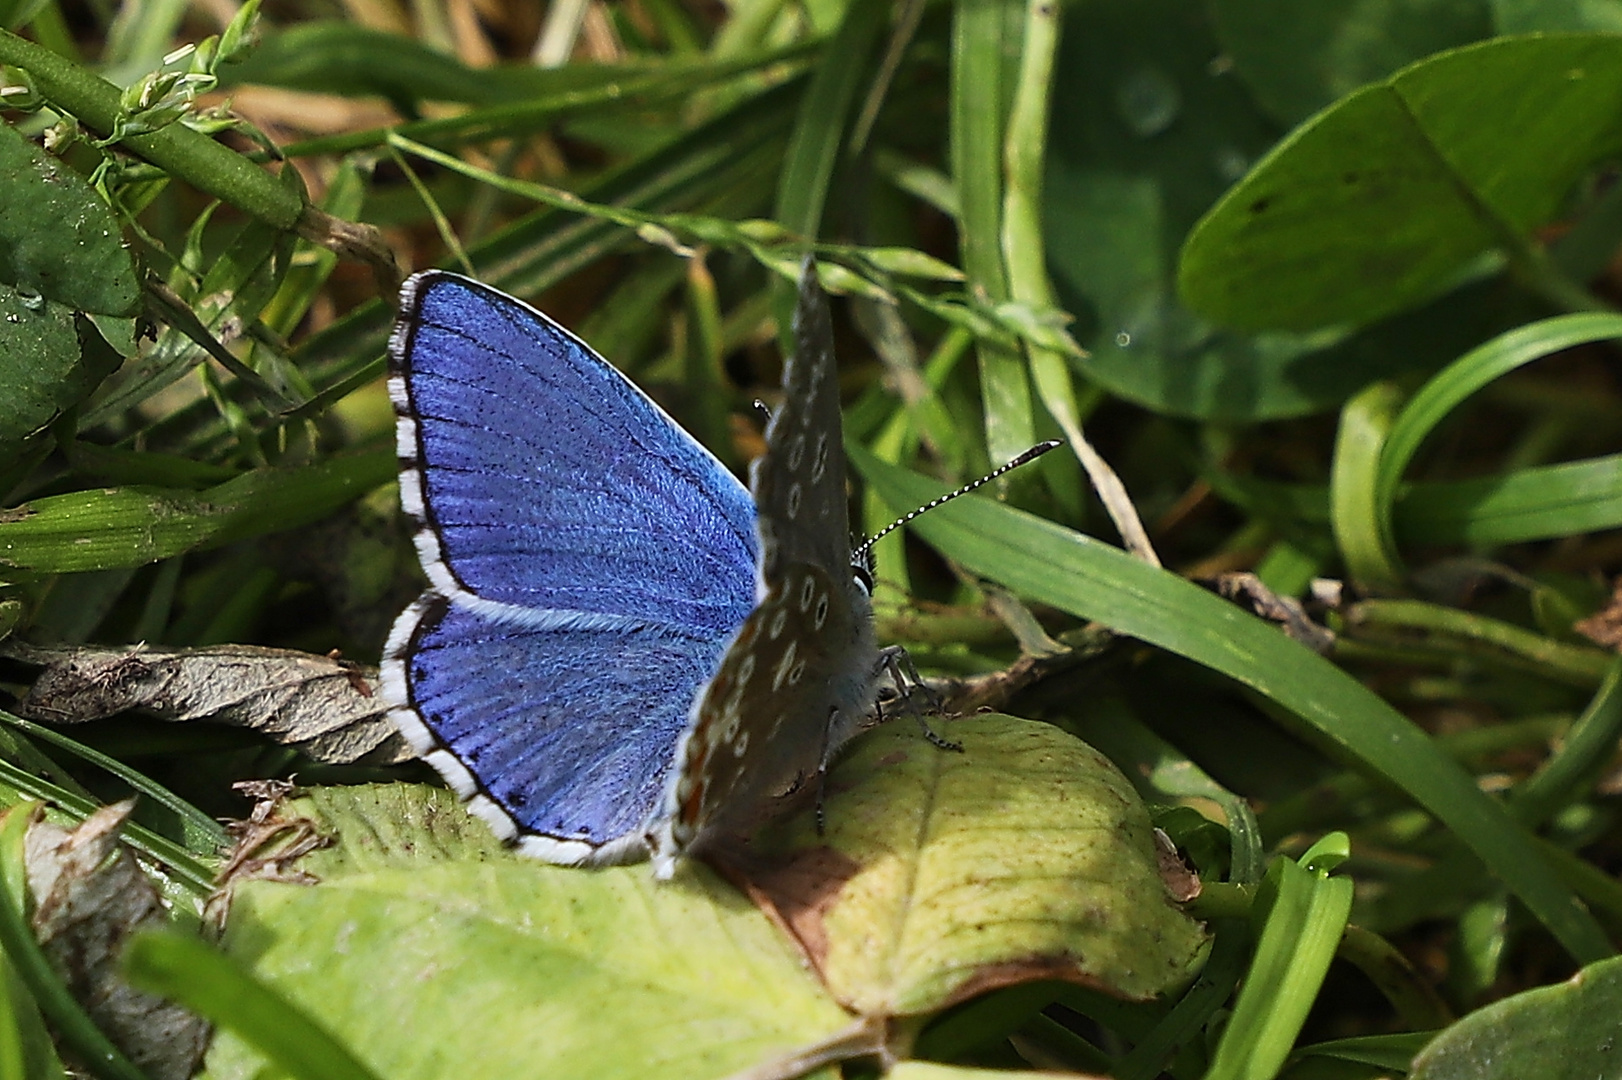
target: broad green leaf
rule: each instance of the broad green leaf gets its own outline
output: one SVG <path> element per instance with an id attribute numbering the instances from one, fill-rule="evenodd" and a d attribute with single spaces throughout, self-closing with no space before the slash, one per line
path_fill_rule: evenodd
<path id="1" fill-rule="evenodd" d="M 24 440 L 50 423 L 56 416 L 84 399 L 119 362 L 91 324 L 62 303 L 0 283 L 0 402 L 0 466 L 20 449 Z"/>
<path id="2" fill-rule="evenodd" d="M 673 883 L 655 884 L 646 865 L 591 871 L 548 866 L 503 850 L 445 791 L 396 784 L 375 788 L 325 789 L 285 810 L 312 816 L 337 845 L 303 864 L 322 879 L 315 887 L 256 881 L 239 884 L 224 945 L 267 985 L 321 1021 L 348 1049 L 388 1080 L 503 1078 L 537 1075 L 711 1080 L 784 1055 L 850 1027 L 850 1017 L 830 1000 L 772 925 L 737 892 L 700 867 Z M 258 1057 L 233 1036 L 222 1033 L 209 1055 L 209 1075 L 218 1080 L 256 1075 Z"/>
<path id="3" fill-rule="evenodd" d="M 1428 55 L 1493 35 L 1490 0 L 1401 0 L 1395 3 L 1370 4 L 1357 0 L 1321 0 L 1303 5 L 1289 0 L 1213 0 L 1212 12 L 1218 35 L 1237 72 L 1258 99 L 1279 121 L 1293 125 L 1331 102 Z"/>
<path id="4" fill-rule="evenodd" d="M 1044 191 L 1044 228 L 1049 269 L 1061 304 L 1077 317 L 1071 333 L 1091 355 L 1080 366 L 1091 381 L 1157 412 L 1243 423 L 1330 409 L 1372 379 L 1450 359 L 1503 324 L 1505 297 L 1475 290 L 1423 315 L 1376 326 L 1356 335 L 1269 333 L 1250 337 L 1215 326 L 1186 307 L 1176 292 L 1177 255 L 1190 228 L 1273 142 L 1280 132 L 1234 77 L 1211 74 L 1223 53 L 1197 0 L 1151 0 L 1134 4 L 1069 5 L 1059 52 Z"/>
<path id="5" fill-rule="evenodd" d="M 1453 831 L 1514 892 L 1573 956 L 1585 962 L 1610 953 L 1605 936 L 1537 851 L 1529 834 L 1418 728 L 1355 679 L 1270 626 L 1191 583 L 1069 529 L 982 498 L 965 497 L 918 517 L 911 527 L 963 567 L 1079 617 L 1094 620 L 1212 668 L 1271 699 L 1300 721 L 1298 732 L 1401 789 Z M 891 506 L 919 506 L 942 493 L 940 485 L 851 448 L 850 459 Z"/>
<path id="6" fill-rule="evenodd" d="M 942 733 L 963 745 L 959 754 L 931 745 L 915 725 L 902 718 L 864 736 L 830 774 L 823 814 L 826 835 L 817 836 L 815 812 L 803 813 L 759 837 L 749 856 L 769 858 L 772 869 L 748 874 L 754 889 L 769 896 L 839 1001 L 860 1015 L 889 1016 L 929 1013 L 997 986 L 1038 979 L 1071 979 L 1132 999 L 1151 998 L 1188 978 L 1206 939 L 1200 927 L 1172 903 L 1160 878 L 1150 817 L 1131 785 L 1108 759 L 1081 741 L 1046 723 L 993 714 L 964 718 L 942 726 Z"/>
<path id="7" fill-rule="evenodd" d="M 1414 1058 L 1410 1080 L 1519 1080 L 1526 1077 L 1557 1080 L 1615 1076 L 1622 1072 L 1622 958 L 1612 958 L 1588 966 L 1563 984 L 1528 990 L 1479 1009 L 1444 1030 Z"/>
<path id="8" fill-rule="evenodd" d="M 258 469 L 201 492 L 134 487 L 91 490 L 42 498 L 0 513 L 0 565 L 56 573 L 139 566 L 188 551 L 295 528 L 317 520 L 390 479 L 398 466 L 391 455 L 378 453 L 336 458 L 315 466 Z"/>
<path id="9" fill-rule="evenodd" d="M 1617 0 L 1491 0 L 1497 32 L 1503 34 L 1560 31 L 1622 31 L 1622 3 Z"/>
<path id="10" fill-rule="evenodd" d="M 110 208 L 81 176 L 29 141 L 8 124 L 0 123 L 0 258 L 0 283 L 79 311 L 130 317 L 139 311 L 139 293 L 133 261 Z"/>
<path id="11" fill-rule="evenodd" d="M 1236 328 L 1301 330 L 1367 322 L 1426 301 L 1460 279 L 1480 257 L 1498 252 L 1526 264 L 1530 230 L 1550 220 L 1583 170 L 1622 147 L 1622 122 L 1613 105 L 1622 90 L 1622 38 L 1609 35 L 1560 35 L 1496 40 L 1443 53 L 1337 102 L 1278 145 L 1198 223 L 1184 247 L 1179 282 L 1185 301 L 1204 316 Z"/>

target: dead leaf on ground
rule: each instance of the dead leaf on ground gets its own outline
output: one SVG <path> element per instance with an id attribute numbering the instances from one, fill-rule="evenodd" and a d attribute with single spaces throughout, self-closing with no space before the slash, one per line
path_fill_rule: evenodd
<path id="1" fill-rule="evenodd" d="M 376 672 L 342 659 L 293 651 L 237 645 L 182 649 L 134 647 L 37 647 L 9 641 L 0 647 L 0 654 L 45 668 L 14 710 L 20 716 L 43 723 L 68 724 L 97 720 L 132 709 L 170 722 L 203 720 L 250 729 L 326 763 L 394 764 L 416 756 L 387 718 L 388 709 L 377 692 Z"/>
<path id="2" fill-rule="evenodd" d="M 1618 578 L 1614 586 L 1612 597 L 1602 608 L 1586 618 L 1575 623 L 1572 630 L 1597 644 L 1614 651 L 1622 651 L 1622 578 Z"/>
<path id="3" fill-rule="evenodd" d="M 119 959 L 126 940 L 137 931 L 169 925 L 160 895 L 127 848 L 118 843 L 118 832 L 135 804 L 130 800 L 99 809 L 72 831 L 42 820 L 31 825 L 25 843 L 28 882 L 35 904 L 33 924 L 42 948 L 77 999 L 107 1037 L 154 1080 L 185 1080 L 193 1074 L 208 1044 L 210 1026 L 200 1018 L 159 997 L 135 990 L 123 980 Z"/>

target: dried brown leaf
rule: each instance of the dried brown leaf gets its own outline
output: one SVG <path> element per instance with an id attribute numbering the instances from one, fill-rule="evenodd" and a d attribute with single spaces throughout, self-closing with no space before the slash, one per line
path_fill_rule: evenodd
<path id="1" fill-rule="evenodd" d="M 132 800 L 101 808 L 72 832 L 42 820 L 31 827 L 25 841 L 28 884 L 35 903 L 33 922 L 41 946 L 69 988 L 101 1030 L 136 1064 L 155 1080 L 185 1080 L 195 1071 L 210 1038 L 207 1023 L 176 1005 L 132 988 L 123 980 L 118 960 L 127 939 L 138 931 L 168 925 L 160 894 L 116 835 L 133 807 Z"/>
<path id="2" fill-rule="evenodd" d="M 42 648 L 7 641 L 0 653 L 45 668 L 14 710 L 24 718 L 57 725 L 87 722 L 132 709 L 167 721 L 184 722 L 203 720 L 251 729 L 322 762 L 390 764 L 415 756 L 387 718 L 387 707 L 376 692 L 376 672 L 334 657 L 243 645 L 229 645 L 187 649 L 79 647 Z"/>

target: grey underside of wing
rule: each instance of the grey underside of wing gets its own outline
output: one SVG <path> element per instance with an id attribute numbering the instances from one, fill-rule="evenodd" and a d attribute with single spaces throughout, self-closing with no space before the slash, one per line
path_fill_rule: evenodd
<path id="1" fill-rule="evenodd" d="M 838 582 L 849 578 L 851 554 L 837 370 L 834 357 L 829 306 L 809 264 L 802 277 L 795 319 L 795 354 L 787 362 L 784 377 L 784 400 L 767 428 L 767 451 L 755 464 L 751 478 L 763 548 L 762 572 L 766 586 L 781 580 L 784 565 L 798 562 L 820 567 Z"/>

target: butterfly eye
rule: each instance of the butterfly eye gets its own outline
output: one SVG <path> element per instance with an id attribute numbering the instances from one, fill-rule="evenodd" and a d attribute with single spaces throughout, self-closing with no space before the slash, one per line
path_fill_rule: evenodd
<path id="1" fill-rule="evenodd" d="M 873 586 L 873 579 L 871 569 L 865 565 L 855 563 L 851 568 L 855 585 L 865 594 L 871 597 Z"/>

